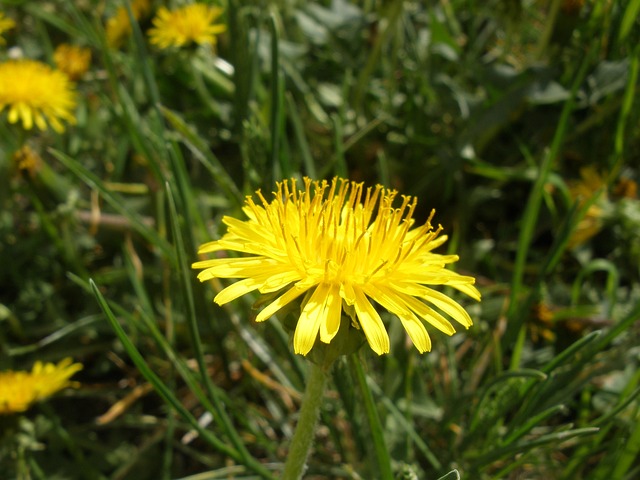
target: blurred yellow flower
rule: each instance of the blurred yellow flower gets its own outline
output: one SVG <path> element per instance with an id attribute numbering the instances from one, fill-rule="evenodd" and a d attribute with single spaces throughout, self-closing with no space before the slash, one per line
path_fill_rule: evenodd
<path id="1" fill-rule="evenodd" d="M 554 313 L 548 304 L 541 302 L 532 306 L 532 318 L 529 327 L 531 338 L 534 342 L 538 342 L 545 339 L 548 342 L 554 342 L 556 335 L 553 330 L 554 326 Z"/>
<path id="2" fill-rule="evenodd" d="M 35 177 L 41 168 L 42 164 L 42 159 L 40 155 L 28 145 L 24 145 L 13 154 L 12 158 L 16 165 L 17 169 L 28 174 L 31 177 Z"/>
<path id="3" fill-rule="evenodd" d="M 319 337 L 321 342 L 330 343 L 338 331 L 344 310 L 354 327 L 361 328 L 371 348 L 378 354 L 388 353 L 390 344 L 386 329 L 370 298 L 399 318 L 412 341 L 421 353 L 431 349 L 431 342 L 423 321 L 450 335 L 455 331 L 450 322 L 431 306 L 447 314 L 467 328 L 473 324 L 470 316 L 460 305 L 446 295 L 433 289 L 432 285 L 448 285 L 480 301 L 480 292 L 473 286 L 475 279 L 446 269 L 446 265 L 458 260 L 457 256 L 432 253 L 448 239 L 431 225 L 432 214 L 423 226 L 414 228 L 417 199 L 403 195 L 399 207 L 392 206 L 398 192 L 380 186 L 364 189 L 363 184 L 338 178 L 320 182 L 304 178 L 304 190 L 298 191 L 295 179 L 280 181 L 270 203 L 258 190 L 261 206 L 248 196 L 243 210 L 249 219 L 244 221 L 229 217 L 222 218 L 229 230 L 221 239 L 200 246 L 199 254 L 227 250 L 247 253 L 249 257 L 212 259 L 194 263 L 192 268 L 205 269 L 197 276 L 202 281 L 218 278 L 238 278 L 243 279 L 221 290 L 213 300 L 221 305 L 252 291 L 280 295 L 257 315 L 257 322 L 266 320 L 299 296 L 306 294 L 295 330 L 293 342 L 295 352 L 306 355 Z"/>
<path id="4" fill-rule="evenodd" d="M 108 19 L 106 25 L 106 34 L 108 44 L 113 48 L 119 48 L 127 37 L 132 33 L 131 24 L 126 7 L 122 6 L 116 10 L 114 16 Z M 151 4 L 150 0 L 132 0 L 131 5 L 133 16 L 137 21 L 149 14 L 151 8 Z"/>
<path id="5" fill-rule="evenodd" d="M 2 36 L 3 33 L 15 27 L 15 22 L 11 19 L 5 16 L 4 12 L 0 12 L 0 45 L 2 45 L 6 44 L 6 42 Z"/>
<path id="6" fill-rule="evenodd" d="M 46 130 L 48 123 L 56 132 L 60 133 L 64 131 L 62 120 L 72 124 L 76 121 L 72 111 L 76 105 L 74 85 L 65 74 L 52 68 L 41 62 L 30 60 L 11 60 L 0 64 L 0 112 L 9 107 L 8 119 L 11 124 L 21 121 L 24 128 L 30 130 L 34 124 L 41 130 Z"/>
<path id="7" fill-rule="evenodd" d="M 633 179 L 623 177 L 618 180 L 613 193 L 619 197 L 631 199 L 637 199 L 638 187 L 637 183 Z"/>
<path id="8" fill-rule="evenodd" d="M 58 69 L 68 75 L 71 80 L 79 80 L 89 68 L 91 61 L 91 50 L 88 48 L 65 44 L 61 44 L 55 49 L 53 57 L 56 65 Z"/>
<path id="9" fill-rule="evenodd" d="M 585 3 L 585 0 L 564 0 L 561 6 L 562 12 L 567 15 L 572 15 L 579 14 Z"/>
<path id="10" fill-rule="evenodd" d="M 601 230 L 603 223 L 602 219 L 604 212 L 604 207 L 608 202 L 608 197 L 605 183 L 594 167 L 585 167 L 580 170 L 581 180 L 574 182 L 570 187 L 570 194 L 580 206 L 593 198 L 596 194 L 600 195 L 599 199 L 594 203 L 590 205 L 584 217 L 580 220 L 568 242 L 568 248 L 573 248 L 584 243 L 594 236 Z"/>
<path id="11" fill-rule="evenodd" d="M 222 14 L 221 8 L 213 7 L 199 3 L 195 3 L 171 11 L 164 7 L 160 7 L 153 21 L 154 28 L 149 30 L 150 42 L 163 49 L 174 47 L 181 47 L 192 43 L 216 45 L 216 35 L 225 31 L 226 26 L 212 23 Z"/>
<path id="12" fill-rule="evenodd" d="M 44 364 L 39 361 L 34 364 L 31 372 L 23 371 L 8 371 L 0 372 L 0 414 L 7 414 L 26 411 L 33 403 L 46 398 L 67 387 L 78 385 L 68 379 L 84 367 L 79 363 L 72 363 L 72 359 L 66 358 L 57 364 L 49 363 Z"/>

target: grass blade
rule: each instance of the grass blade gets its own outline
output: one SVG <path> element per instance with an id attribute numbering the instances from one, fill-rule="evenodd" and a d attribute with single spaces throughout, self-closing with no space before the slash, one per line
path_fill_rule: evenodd
<path id="1" fill-rule="evenodd" d="M 185 257 L 185 252 L 176 209 L 170 185 L 166 182 L 165 187 L 167 194 L 171 227 L 176 249 L 178 276 L 186 310 L 185 314 L 193 348 L 198 365 L 202 381 L 215 409 L 217 416 L 221 423 L 225 433 L 230 439 L 241 458 L 242 463 L 257 471 L 261 471 L 263 467 L 249 454 L 241 438 L 228 416 L 216 390 L 212 384 L 208 374 L 196 317 L 195 306 L 191 283 L 190 271 L 188 267 L 189 263 Z"/>
<path id="2" fill-rule="evenodd" d="M 391 465 L 391 458 L 384 439 L 384 430 L 382 426 L 371 390 L 368 384 L 366 376 L 360 359 L 353 354 L 348 356 L 349 367 L 359 387 L 361 393 L 367 420 L 371 433 L 371 438 L 374 448 L 379 477 L 383 480 L 393 480 L 393 475 Z"/>
<path id="3" fill-rule="evenodd" d="M 131 341 L 126 333 L 118 321 L 113 314 L 107 302 L 97 286 L 91 278 L 89 282 L 91 289 L 99 305 L 124 348 L 127 353 L 140 372 L 153 386 L 162 399 L 167 403 L 188 423 L 199 433 L 201 437 L 205 440 L 217 450 L 237 461 L 241 461 L 241 458 L 237 451 L 223 442 L 211 432 L 203 428 L 196 419 L 182 404 L 164 384 L 160 378 L 151 370 L 141 353 Z"/>

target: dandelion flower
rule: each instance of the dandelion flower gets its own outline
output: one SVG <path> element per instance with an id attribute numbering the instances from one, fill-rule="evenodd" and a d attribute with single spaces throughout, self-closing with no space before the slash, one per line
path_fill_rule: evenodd
<path id="1" fill-rule="evenodd" d="M 2 36 L 3 33 L 15 27 L 15 22 L 11 19 L 6 17 L 4 13 L 0 11 L 0 45 L 2 45 L 6 44 L 6 42 Z"/>
<path id="2" fill-rule="evenodd" d="M 78 80 L 86 73 L 91 63 L 91 50 L 88 48 L 65 44 L 60 44 L 55 50 L 53 57 L 56 65 L 58 69 L 68 75 L 71 80 Z"/>
<path id="3" fill-rule="evenodd" d="M 0 414 L 7 414 L 26 411 L 33 403 L 46 398 L 67 387 L 77 385 L 69 380 L 72 375 L 82 369 L 82 364 L 73 362 L 69 357 L 56 364 L 50 363 L 44 364 L 39 361 L 35 363 L 31 372 L 23 371 L 10 371 L 0 372 Z"/>
<path id="4" fill-rule="evenodd" d="M 150 42 L 162 49 L 185 46 L 192 43 L 216 45 L 216 35 L 225 31 L 225 26 L 213 23 L 222 13 L 221 8 L 213 7 L 200 3 L 196 3 L 171 11 L 164 7 L 160 7 L 153 21 L 154 28 L 149 30 Z"/>
<path id="5" fill-rule="evenodd" d="M 371 348 L 378 354 L 389 353 L 389 337 L 379 314 L 371 300 L 398 317 L 414 344 L 421 353 L 430 350 L 431 342 L 423 321 L 450 335 L 454 333 L 454 327 L 439 311 L 443 312 L 467 328 L 473 324 L 470 316 L 457 302 L 431 287 L 446 284 L 480 301 L 480 294 L 474 286 L 474 278 L 447 270 L 446 265 L 458 260 L 457 256 L 432 253 L 448 239 L 431 225 L 432 214 L 423 226 L 415 227 L 413 216 L 417 203 L 416 197 L 402 196 L 399 206 L 393 207 L 398 192 L 379 186 L 365 189 L 362 184 L 338 178 L 320 182 L 304 178 L 304 190 L 298 190 L 294 179 L 278 183 L 271 202 L 258 191 L 259 203 L 248 196 L 243 209 L 248 220 L 223 217 L 229 231 L 220 239 L 200 246 L 199 254 L 227 250 L 245 253 L 246 257 L 210 259 L 193 264 L 193 268 L 204 270 L 197 275 L 201 282 L 215 278 L 233 278 L 242 279 L 219 292 L 213 301 L 222 305 L 254 290 L 264 294 L 273 293 L 278 297 L 257 315 L 257 322 L 265 320 L 305 293 L 293 338 L 294 352 L 306 355 L 318 339 L 329 344 L 339 330 L 343 310 L 350 318 L 353 326 L 362 330 Z"/>
<path id="6" fill-rule="evenodd" d="M 107 43 L 113 48 L 119 48 L 127 37 L 131 34 L 131 25 L 128 13 L 126 7 L 122 6 L 116 10 L 114 16 L 108 19 L 105 27 L 106 31 Z M 132 13 L 135 20 L 138 21 L 149 13 L 151 9 L 150 0 L 134 0 L 131 4 Z"/>
<path id="7" fill-rule="evenodd" d="M 29 60 L 11 60 L 0 64 L 0 112 L 8 108 L 8 119 L 11 124 L 21 121 L 24 129 L 28 130 L 32 129 L 34 124 L 41 130 L 46 130 L 48 124 L 59 134 L 65 130 L 62 121 L 75 124 L 75 118 L 72 111 L 76 105 L 74 88 L 73 84 L 65 74 L 41 62 Z"/>

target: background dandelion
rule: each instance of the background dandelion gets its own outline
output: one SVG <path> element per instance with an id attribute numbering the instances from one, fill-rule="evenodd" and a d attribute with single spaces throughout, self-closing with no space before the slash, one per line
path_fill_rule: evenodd
<path id="1" fill-rule="evenodd" d="M 15 27 L 15 23 L 12 19 L 7 17 L 3 12 L 0 12 L 0 45 L 6 45 L 6 40 L 2 37 L 3 33 L 12 29 Z"/>
<path id="2" fill-rule="evenodd" d="M 77 372 L 82 369 L 82 365 L 78 363 L 73 363 L 72 359 L 68 358 L 56 363 L 48 363 L 36 362 L 30 372 L 24 371 L 0 371 L 0 414 L 8 414 L 26 411 L 30 407 L 36 402 L 47 398 L 67 387 L 77 385 L 69 379 Z"/>
<path id="3" fill-rule="evenodd" d="M 195 3 L 171 10 L 161 6 L 153 20 L 154 27 L 149 31 L 150 42 L 162 49 L 173 47 L 182 47 L 193 43 L 201 45 L 205 44 L 216 45 L 216 36 L 226 30 L 225 25 L 213 23 L 222 15 L 222 9 L 201 3 Z"/>
<path id="4" fill-rule="evenodd" d="M 91 49 L 65 44 L 61 44 L 55 48 L 53 56 L 57 69 L 67 74 L 71 80 L 76 81 L 80 79 L 89 69 L 91 62 Z"/>
<path id="5" fill-rule="evenodd" d="M 106 37 L 108 45 L 113 48 L 120 48 L 124 42 L 131 34 L 131 25 L 126 7 L 119 5 L 113 16 L 109 17 L 106 22 L 105 29 Z M 151 4 L 150 0 L 133 0 L 130 4 L 132 13 L 134 18 L 139 21 L 148 15 L 151 10 Z"/>
<path id="6" fill-rule="evenodd" d="M 74 110 L 76 105 L 75 90 L 73 84 L 66 75 L 40 62 L 31 60 L 10 60 L 0 64 L 0 113 L 6 109 L 9 123 L 20 123 L 25 130 L 30 130 L 35 126 L 42 130 L 46 130 L 49 125 L 58 133 L 64 132 L 63 122 L 75 124 Z"/>

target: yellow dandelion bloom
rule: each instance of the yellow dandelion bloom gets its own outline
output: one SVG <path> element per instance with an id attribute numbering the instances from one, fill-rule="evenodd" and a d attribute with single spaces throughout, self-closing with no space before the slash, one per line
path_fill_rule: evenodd
<path id="1" fill-rule="evenodd" d="M 15 22 L 11 19 L 5 16 L 4 12 L 0 12 L 0 45 L 2 45 L 6 44 L 6 42 L 2 36 L 3 33 L 15 27 Z"/>
<path id="2" fill-rule="evenodd" d="M 259 205 L 249 196 L 243 209 L 249 220 L 223 217 L 229 231 L 220 239 L 200 246 L 199 253 L 231 250 L 251 255 L 239 258 L 220 258 L 193 263 L 193 268 L 204 269 L 197 277 L 202 281 L 218 278 L 234 278 L 243 279 L 221 290 L 213 300 L 221 305 L 257 289 L 262 295 L 277 292 L 278 297 L 257 315 L 257 322 L 266 320 L 295 299 L 306 293 L 293 338 L 295 352 L 306 355 L 319 337 L 321 342 L 330 343 L 338 331 L 344 310 L 350 318 L 353 325 L 362 330 L 371 348 L 378 354 L 389 353 L 389 336 L 372 300 L 399 318 L 412 341 L 421 353 L 431 350 L 431 342 L 423 320 L 451 336 L 455 328 L 439 311 L 443 312 L 467 328 L 473 324 L 470 316 L 457 302 L 431 287 L 435 285 L 448 285 L 480 301 L 480 294 L 474 286 L 475 279 L 446 269 L 446 265 L 458 260 L 457 255 L 443 255 L 432 252 L 448 239 L 431 225 L 432 214 L 422 226 L 414 228 L 413 216 L 417 203 L 415 197 L 403 196 L 399 207 L 392 206 L 398 192 L 379 186 L 365 189 L 362 184 L 338 178 L 320 182 L 304 178 L 304 190 L 298 190 L 295 179 L 279 182 L 273 199 L 268 202 L 258 190 Z"/>
<path id="3" fill-rule="evenodd" d="M 87 71 L 91 63 L 91 50 L 88 48 L 65 44 L 60 44 L 54 51 L 53 59 L 58 69 L 68 75 L 71 80 L 79 80 Z"/>
<path id="4" fill-rule="evenodd" d="M 11 60 L 0 64 L 0 112 L 8 108 L 8 119 L 11 124 L 21 121 L 24 128 L 29 131 L 35 125 L 42 130 L 46 130 L 48 124 L 59 133 L 64 131 L 62 120 L 72 124 L 76 121 L 72 111 L 76 105 L 74 85 L 65 74 L 52 68 L 41 62 L 29 60 Z"/>
<path id="5" fill-rule="evenodd" d="M 50 363 L 43 364 L 40 360 L 34 364 L 31 372 L 23 371 L 10 371 L 0 372 L 0 414 L 7 414 L 26 411 L 33 403 L 46 398 L 67 387 L 77 385 L 70 381 L 70 377 L 84 367 L 79 363 L 73 363 L 69 357 L 56 364 Z"/>
<path id="6" fill-rule="evenodd" d="M 131 25 L 126 7 L 120 6 L 116 11 L 113 17 L 108 19 L 105 27 L 107 40 L 108 44 L 113 48 L 117 48 L 121 46 L 125 39 L 131 35 L 132 30 Z M 150 0 L 133 0 L 131 7 L 134 18 L 138 21 L 148 15 L 151 9 L 151 5 Z"/>
<path id="7" fill-rule="evenodd" d="M 216 35 L 225 31 L 226 26 L 212 23 L 222 14 L 221 8 L 213 7 L 200 3 L 196 3 L 171 11 L 162 6 L 153 20 L 154 28 L 149 30 L 150 42 L 163 49 L 185 46 L 192 43 L 216 45 Z"/>

